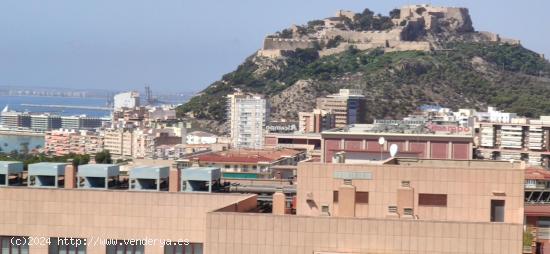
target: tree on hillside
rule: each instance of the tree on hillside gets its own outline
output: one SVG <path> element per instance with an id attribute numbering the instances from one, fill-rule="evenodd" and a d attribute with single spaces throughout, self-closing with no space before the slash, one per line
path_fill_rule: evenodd
<path id="1" fill-rule="evenodd" d="M 395 19 L 400 18 L 400 13 L 401 13 L 400 9 L 394 9 L 390 11 L 389 14 L 390 18 Z"/>

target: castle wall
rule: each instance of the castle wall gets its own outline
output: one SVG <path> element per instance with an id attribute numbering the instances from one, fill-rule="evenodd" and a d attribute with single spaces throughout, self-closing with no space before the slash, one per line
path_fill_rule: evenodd
<path id="1" fill-rule="evenodd" d="M 420 42 L 412 41 L 401 41 L 403 42 L 394 43 L 390 42 L 390 47 L 384 50 L 387 52 L 400 51 L 430 51 L 432 50 L 432 46 L 429 42 L 425 42 L 419 41 Z"/>
<path id="2" fill-rule="evenodd" d="M 310 48 L 314 46 L 314 41 L 312 40 L 289 39 L 277 38 L 272 38 L 268 37 L 264 39 L 263 51 L 264 50 L 295 50 L 299 48 L 303 49 L 308 48 Z"/>
<path id="3" fill-rule="evenodd" d="M 342 37 L 345 41 L 358 43 L 365 42 L 384 43 L 388 40 L 393 41 L 397 41 L 401 40 L 401 30 L 402 29 L 398 28 L 387 31 L 364 31 L 360 32 L 356 31 L 351 31 L 335 29 L 330 29 L 326 30 L 321 34 L 321 38 L 326 39 L 332 39 L 338 36 Z"/>
<path id="4" fill-rule="evenodd" d="M 354 20 L 356 13 L 352 11 L 346 10 L 340 10 L 336 13 L 336 17 L 345 17 L 351 19 L 349 20 Z"/>
<path id="5" fill-rule="evenodd" d="M 278 58 L 282 57 L 282 52 L 281 50 L 273 49 L 271 50 L 260 50 L 257 52 L 257 56 L 271 58 L 275 59 Z"/>
<path id="6" fill-rule="evenodd" d="M 479 32 L 479 33 L 482 37 L 484 39 L 491 42 L 496 42 L 505 43 L 513 45 L 520 45 L 521 43 L 521 41 L 517 39 L 500 37 L 500 35 L 496 33 L 484 31 Z"/>
<path id="7" fill-rule="evenodd" d="M 501 38 L 500 41 L 501 43 L 505 43 L 513 45 L 520 45 L 521 43 L 521 41 L 517 39 L 507 38 Z"/>

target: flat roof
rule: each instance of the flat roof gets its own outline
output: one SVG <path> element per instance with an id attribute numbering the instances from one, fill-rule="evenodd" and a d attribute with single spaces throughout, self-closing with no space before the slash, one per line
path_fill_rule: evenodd
<path id="1" fill-rule="evenodd" d="M 482 168 L 499 170 L 512 169 L 525 169 L 525 163 L 520 161 L 511 162 L 507 161 L 479 160 L 457 160 L 435 159 L 428 159 L 406 158 L 393 158 L 395 159 L 390 159 L 385 162 L 384 165 L 397 165 L 408 166 L 423 167 L 446 168 Z"/>
<path id="2" fill-rule="evenodd" d="M 234 149 L 226 151 L 215 152 L 197 155 L 189 158 L 191 160 L 196 160 L 204 162 L 216 162 L 251 163 L 270 162 L 274 162 L 279 160 L 283 158 L 295 156 L 304 152 L 291 149 L 283 148 L 281 149 Z"/>
<path id="3" fill-rule="evenodd" d="M 167 178 L 169 175 L 169 167 L 146 166 L 145 166 L 141 167 L 134 168 L 129 171 L 130 173 L 130 178 L 150 179 Z"/>
<path id="4" fill-rule="evenodd" d="M 118 176 L 120 171 L 120 167 L 118 165 L 112 164 L 85 164 L 87 165 L 83 165 L 79 166 L 77 174 L 80 177 L 111 177 Z"/>
<path id="5" fill-rule="evenodd" d="M 60 163 L 44 162 L 40 163 L 29 164 L 28 167 L 28 174 L 31 175 L 45 175 L 56 176 L 54 175 L 60 176 L 65 174 L 65 167 L 70 164 L 66 163 Z"/>
<path id="6" fill-rule="evenodd" d="M 21 173 L 23 170 L 23 164 L 22 162 L 14 161 L 0 161 L 0 174 L 14 174 Z"/>
<path id="7" fill-rule="evenodd" d="M 181 174 L 182 180 L 209 181 L 219 179 L 221 178 L 221 169 L 218 167 L 193 167 L 189 168 L 185 168 L 181 170 Z"/>
<path id="8" fill-rule="evenodd" d="M 404 126 L 377 124 L 355 124 L 340 128 L 330 129 L 321 133 L 323 136 L 328 135 L 359 135 L 387 136 L 389 137 L 394 136 L 405 137 L 403 136 L 425 137 L 468 138 L 473 138 L 473 132 L 464 133 L 448 132 L 437 132 L 431 131 L 424 126 L 420 125 L 410 126 Z"/>
<path id="9" fill-rule="evenodd" d="M 524 170 L 526 166 L 524 162 L 516 161 L 512 163 L 508 161 L 478 160 L 458 160 L 436 159 L 401 158 L 390 158 L 383 161 L 370 161 L 359 163 L 343 163 L 343 165 L 356 166 L 374 166 L 389 167 L 396 166 L 406 168 L 406 167 L 435 168 L 446 168 L 469 169 L 483 169 L 506 170 Z M 333 165 L 332 163 L 312 162 L 299 162 L 299 165 L 305 164 L 324 165 Z M 333 164 L 337 166 L 341 164 Z"/>
<path id="10" fill-rule="evenodd" d="M 321 140 L 321 133 L 304 133 L 297 132 L 293 133 L 268 133 L 263 136 L 266 137 L 283 138 L 296 139 L 308 139 Z"/>

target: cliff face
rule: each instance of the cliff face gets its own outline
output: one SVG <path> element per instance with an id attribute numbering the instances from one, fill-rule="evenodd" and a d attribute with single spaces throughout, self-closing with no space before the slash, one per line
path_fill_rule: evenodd
<path id="1" fill-rule="evenodd" d="M 492 32 L 475 32 L 467 9 L 434 7 L 423 5 L 414 5 L 392 11 L 391 17 L 378 16 L 367 10 L 360 14 L 339 11 L 337 17 L 324 20 L 309 22 L 307 26 L 296 26 L 268 37 L 263 49 L 249 58 L 233 72 L 225 75 L 177 110 L 179 114 L 218 128 L 209 128 L 220 133 L 225 131 L 221 126 L 225 117 L 225 96 L 237 89 L 264 94 L 269 97 L 272 105 L 272 119 L 296 120 L 298 111 L 310 111 L 315 105 L 315 98 L 336 92 L 341 88 L 361 89 L 367 98 L 367 119 L 400 117 L 409 113 L 421 105 L 435 103 L 453 108 L 462 107 L 482 108 L 488 104 L 529 116 L 550 113 L 550 102 L 543 96 L 550 93 L 550 64 L 537 54 L 522 47 L 517 40 L 504 39 Z"/>

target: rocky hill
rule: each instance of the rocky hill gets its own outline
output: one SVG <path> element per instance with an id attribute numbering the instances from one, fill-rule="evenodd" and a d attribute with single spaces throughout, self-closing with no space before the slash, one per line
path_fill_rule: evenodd
<path id="1" fill-rule="evenodd" d="M 540 55 L 522 47 L 518 40 L 506 39 L 494 33 L 475 31 L 467 9 L 435 7 L 427 5 L 415 5 L 392 10 L 389 16 L 375 15 L 368 9 L 358 14 L 340 10 L 335 17 L 310 22 L 303 26 L 295 26 L 267 37 L 261 50 L 246 59 L 235 71 L 225 75 L 177 110 L 180 116 L 191 117 L 215 132 L 224 132 L 225 112 L 225 96 L 237 90 L 261 93 L 269 97 L 272 105 L 272 119 L 297 119 L 298 111 L 310 111 L 315 105 L 315 98 L 336 92 L 341 88 L 353 88 L 362 90 L 367 99 L 367 119 L 402 117 L 424 104 L 437 104 L 451 108 L 468 107 L 481 108 L 491 105 L 527 116 L 536 116 L 550 113 L 550 63 Z"/>

